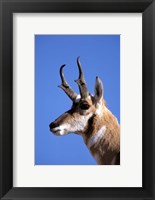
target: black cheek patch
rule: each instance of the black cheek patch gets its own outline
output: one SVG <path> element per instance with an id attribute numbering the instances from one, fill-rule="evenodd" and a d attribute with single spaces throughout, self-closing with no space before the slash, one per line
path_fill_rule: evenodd
<path id="1" fill-rule="evenodd" d="M 87 135 L 89 137 L 91 135 L 93 127 L 93 125 L 92 127 L 95 115 L 93 115 L 93 116 L 89 118 L 88 122 L 88 126 Z"/>
<path id="2" fill-rule="evenodd" d="M 88 123 L 89 128 L 93 123 L 94 118 L 94 114 L 93 116 L 89 118 Z"/>

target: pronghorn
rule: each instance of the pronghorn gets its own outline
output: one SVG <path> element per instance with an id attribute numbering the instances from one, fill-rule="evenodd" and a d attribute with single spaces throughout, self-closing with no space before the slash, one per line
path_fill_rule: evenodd
<path id="1" fill-rule="evenodd" d="M 105 101 L 103 97 L 103 86 L 102 82 L 97 75 L 96 80 L 94 92 L 94 96 L 89 93 L 87 87 L 84 77 L 80 61 L 78 56 L 77 63 L 79 71 L 79 78 L 74 81 L 78 84 L 80 95 L 76 94 L 66 81 L 63 72 L 64 64 L 60 68 L 60 75 L 62 83 L 59 87 L 64 90 L 64 91 L 73 102 L 71 109 L 64 113 L 53 122 L 49 125 L 51 130 L 55 135 L 60 136 L 65 135 L 69 133 L 74 133 L 78 134 L 82 136 L 86 145 L 94 158 L 98 164 L 103 165 L 120 165 L 120 127 L 116 118 L 107 107 Z"/>

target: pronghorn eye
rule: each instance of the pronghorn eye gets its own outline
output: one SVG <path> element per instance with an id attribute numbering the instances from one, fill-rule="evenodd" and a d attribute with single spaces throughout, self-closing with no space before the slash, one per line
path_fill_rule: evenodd
<path id="1" fill-rule="evenodd" d="M 84 110 L 90 109 L 88 108 L 91 107 L 87 104 L 80 104 L 80 108 Z"/>

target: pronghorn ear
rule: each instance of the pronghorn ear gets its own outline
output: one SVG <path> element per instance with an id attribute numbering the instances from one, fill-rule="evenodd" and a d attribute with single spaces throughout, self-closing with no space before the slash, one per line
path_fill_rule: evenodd
<path id="1" fill-rule="evenodd" d="M 94 97 L 96 103 L 100 101 L 101 99 L 102 97 L 103 99 L 103 85 L 101 80 L 97 75 L 96 80 L 94 91 L 95 92 Z"/>

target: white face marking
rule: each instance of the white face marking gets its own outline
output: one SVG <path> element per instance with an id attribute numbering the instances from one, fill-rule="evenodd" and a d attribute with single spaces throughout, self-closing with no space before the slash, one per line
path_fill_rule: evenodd
<path id="1" fill-rule="evenodd" d="M 77 119 L 75 120 L 70 121 L 70 123 L 69 124 L 65 124 L 61 125 L 60 126 L 53 129 L 52 132 L 56 135 L 63 135 L 67 133 L 78 133 L 83 131 L 87 124 L 89 119 L 93 114 L 91 113 L 85 116 L 79 115 Z"/>
<path id="2" fill-rule="evenodd" d="M 78 103 L 80 101 L 81 97 L 81 96 L 82 95 L 78 94 L 75 100 L 75 103 Z"/>
<path id="3" fill-rule="evenodd" d="M 75 100 L 75 103 L 78 103 L 80 101 L 81 97 L 81 96 L 82 95 L 78 94 Z M 91 96 L 89 94 L 88 99 L 91 99 Z"/>
<path id="4" fill-rule="evenodd" d="M 72 121 L 70 125 L 70 129 L 69 132 L 76 132 L 74 133 L 78 132 L 82 132 L 86 126 L 90 117 L 92 117 L 93 114 L 91 113 L 85 116 L 79 115 L 78 119 L 75 120 L 77 121 Z"/>
<path id="5" fill-rule="evenodd" d="M 56 135 L 61 135 L 61 136 L 65 134 L 65 131 L 69 129 L 69 125 L 65 124 L 60 126 L 59 126 L 53 129 L 52 132 Z"/>
<path id="6" fill-rule="evenodd" d="M 95 114 L 97 115 L 101 115 L 102 113 L 102 106 L 101 102 L 99 103 L 97 103 L 97 108 Z"/>
<path id="7" fill-rule="evenodd" d="M 87 143 L 88 148 L 90 148 L 100 140 L 104 135 L 106 131 L 106 126 L 103 126 L 100 130 L 89 139 L 88 144 Z"/>

